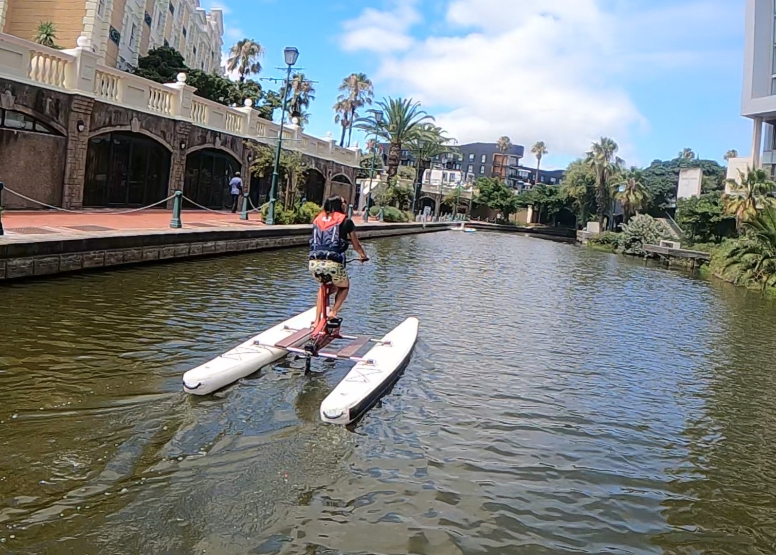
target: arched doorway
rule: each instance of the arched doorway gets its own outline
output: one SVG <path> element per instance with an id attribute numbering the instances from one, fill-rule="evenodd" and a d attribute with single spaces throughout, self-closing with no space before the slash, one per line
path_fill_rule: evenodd
<path id="1" fill-rule="evenodd" d="M 349 178 L 343 174 L 339 174 L 332 177 L 331 184 L 331 196 L 338 195 L 344 198 L 348 204 L 354 200 L 354 190 L 353 185 Z"/>
<path id="2" fill-rule="evenodd" d="M 306 180 L 304 188 L 304 194 L 307 201 L 316 203 L 320 206 L 323 205 L 325 185 L 325 177 L 321 172 L 314 168 L 310 168 L 306 173 Z"/>
<path id="3" fill-rule="evenodd" d="M 423 197 L 418 200 L 419 213 L 424 213 L 426 207 L 429 207 L 430 211 L 430 214 L 435 214 L 436 206 L 436 201 L 429 197 Z"/>
<path id="4" fill-rule="evenodd" d="M 171 154 L 163 145 L 144 135 L 125 132 L 114 132 L 93 137 L 89 141 L 87 155 L 83 205 L 87 207 L 104 207 L 108 206 L 125 207 L 146 206 L 162 200 L 166 197 L 170 171 Z"/>
<path id="5" fill-rule="evenodd" d="M 213 209 L 220 210 L 231 206 L 231 194 L 229 182 L 236 172 L 240 170 L 241 166 L 237 160 L 229 154 L 215 149 L 204 149 L 190 153 L 187 157 L 183 191 L 184 195 L 200 205 Z"/>

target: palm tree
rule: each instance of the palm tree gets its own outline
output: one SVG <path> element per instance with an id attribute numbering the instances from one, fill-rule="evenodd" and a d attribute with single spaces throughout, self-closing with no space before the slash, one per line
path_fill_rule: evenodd
<path id="1" fill-rule="evenodd" d="M 732 150 L 728 150 L 724 156 L 724 161 L 728 161 L 733 158 L 737 158 L 738 156 L 738 151 L 734 149 L 730 149 Z"/>
<path id="2" fill-rule="evenodd" d="M 358 117 L 357 110 L 366 105 L 371 105 L 373 101 L 374 91 L 373 84 L 366 74 L 362 73 L 353 73 L 344 79 L 339 88 L 339 91 L 346 94 L 340 96 L 340 100 L 347 99 L 350 106 L 348 138 L 347 146 L 350 147 L 351 143 L 353 124 Z"/>
<path id="3" fill-rule="evenodd" d="M 56 48 L 56 28 L 54 23 L 50 21 L 45 22 L 40 22 L 37 27 L 35 36 L 33 38 L 34 42 L 43 46 L 52 48 Z"/>
<path id="4" fill-rule="evenodd" d="M 376 134 L 380 138 L 390 143 L 388 161 L 388 178 L 392 179 L 396 176 L 401 157 L 402 145 L 410 141 L 424 129 L 424 125 L 435 119 L 420 108 L 420 103 L 411 99 L 397 98 L 389 98 L 377 103 L 377 109 L 370 110 L 370 116 L 358 119 L 355 126 L 370 135 Z M 383 112 L 383 121 L 379 125 L 374 116 L 375 112 Z"/>
<path id="5" fill-rule="evenodd" d="M 419 186 L 422 186 L 422 181 L 423 175 L 433 159 L 443 154 L 457 152 L 458 148 L 455 144 L 455 139 L 448 138 L 445 130 L 439 127 L 429 123 L 423 125 L 404 145 L 412 154 L 416 162 L 416 195 Z"/>
<path id="6" fill-rule="evenodd" d="M 619 171 L 624 161 L 616 155 L 619 149 L 618 145 L 613 139 L 606 137 L 602 137 L 598 143 L 593 143 L 591 149 L 587 154 L 587 163 L 593 170 L 595 174 L 596 184 L 597 213 L 599 221 L 601 227 L 607 214 L 607 208 L 610 204 L 609 186 L 614 177 Z"/>
<path id="7" fill-rule="evenodd" d="M 512 148 L 513 144 L 508 136 L 503 136 L 498 139 L 497 144 L 498 151 L 505 155 Z"/>
<path id="8" fill-rule="evenodd" d="M 621 202 L 625 215 L 625 224 L 634 215 L 640 211 L 646 209 L 649 199 L 649 195 L 643 183 L 643 173 L 638 169 L 634 167 L 626 174 L 623 182 L 616 185 L 617 191 L 614 197 Z"/>
<path id="9" fill-rule="evenodd" d="M 340 147 L 344 147 L 346 133 L 352 126 L 352 122 L 350 118 L 351 112 L 351 107 L 349 99 L 341 97 L 339 97 L 333 108 L 335 111 L 335 123 L 340 124 L 342 128 Z"/>
<path id="10" fill-rule="evenodd" d="M 726 184 L 730 186 L 732 193 L 725 196 L 725 210 L 727 214 L 735 215 L 738 229 L 742 225 L 754 219 L 757 215 L 758 206 L 774 206 L 774 199 L 765 195 L 773 193 L 776 188 L 776 184 L 769 179 L 769 175 L 765 170 L 757 168 L 753 169 L 748 167 L 746 173 L 738 170 L 741 183 L 733 179 L 726 180 Z"/>
<path id="11" fill-rule="evenodd" d="M 242 84 L 248 75 L 261 73 L 262 67 L 258 60 L 265 52 L 264 48 L 257 42 L 246 38 L 237 42 L 231 49 L 226 68 L 228 72 L 232 72 L 237 71 L 239 75 L 239 80 Z"/>
<path id="12" fill-rule="evenodd" d="M 680 159 L 687 160 L 693 160 L 696 158 L 696 154 L 694 152 L 691 148 L 684 148 L 678 155 L 679 160 Z"/>
<path id="13" fill-rule="evenodd" d="M 302 121 L 302 115 L 309 106 L 311 101 L 315 99 L 315 89 L 312 85 L 311 81 L 307 80 L 303 73 L 297 73 L 292 76 L 290 84 L 289 91 L 285 92 L 285 86 L 281 90 L 281 95 L 286 94 L 290 94 L 289 101 L 290 110 L 289 118 L 298 117 Z"/>
<path id="14" fill-rule="evenodd" d="M 544 155 L 548 153 L 546 145 L 543 141 L 538 141 L 532 147 L 531 151 L 535 156 L 537 160 L 536 183 L 538 184 L 540 181 L 540 167 L 541 161 Z"/>
<path id="15" fill-rule="evenodd" d="M 733 270 L 736 282 L 745 285 L 757 283 L 763 288 L 776 285 L 776 208 L 767 205 L 763 210 L 756 214 L 752 220 L 744 224 L 751 233 L 736 242 L 731 249 L 723 254 L 724 258 L 723 272 Z"/>

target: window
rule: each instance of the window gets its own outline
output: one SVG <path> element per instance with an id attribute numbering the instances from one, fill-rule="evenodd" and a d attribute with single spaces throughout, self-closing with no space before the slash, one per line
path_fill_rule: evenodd
<path id="1" fill-rule="evenodd" d="M 184 26 L 182 30 L 183 37 L 187 37 L 187 30 Z"/>
<path id="2" fill-rule="evenodd" d="M 99 0 L 98 2 L 97 11 L 97 15 L 101 18 L 104 16 L 106 0 Z"/>
<path id="3" fill-rule="evenodd" d="M 169 5 L 169 9 L 170 13 L 174 15 L 175 13 L 175 6 L 171 3 Z"/>
<path id="4" fill-rule="evenodd" d="M 120 43 L 121 33 L 120 35 L 119 31 L 112 26 L 110 26 L 109 33 L 109 37 L 112 42 L 113 42 L 118 46 Z"/>
<path id="5" fill-rule="evenodd" d="M 480 172 L 478 173 L 482 174 L 485 174 L 485 166 L 483 165 L 481 166 L 480 167 Z"/>
<path id="6" fill-rule="evenodd" d="M 147 12 L 145 12 L 144 19 L 145 24 L 149 26 L 150 28 L 152 25 L 152 19 L 151 15 Z"/>
<path id="7" fill-rule="evenodd" d="M 467 170 L 468 173 L 473 173 L 474 169 L 472 164 L 469 164 Z"/>
<path id="8" fill-rule="evenodd" d="M 57 134 L 51 128 L 32 117 L 22 113 L 14 111 L 0 109 L 0 127 L 17 130 L 21 130 L 49 134 Z"/>
<path id="9" fill-rule="evenodd" d="M 475 155 L 470 153 L 468 158 L 470 162 L 473 162 L 475 158 Z"/>
<path id="10" fill-rule="evenodd" d="M 156 18 L 157 20 L 157 31 L 161 33 L 162 27 L 163 29 L 164 18 L 162 14 L 157 12 Z"/>
<path id="11" fill-rule="evenodd" d="M 485 154 L 484 153 L 481 157 L 481 163 L 484 164 L 486 163 L 487 159 L 487 155 Z"/>

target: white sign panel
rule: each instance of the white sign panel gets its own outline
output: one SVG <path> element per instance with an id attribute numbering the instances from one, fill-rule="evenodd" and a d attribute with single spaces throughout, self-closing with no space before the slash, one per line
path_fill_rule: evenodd
<path id="1" fill-rule="evenodd" d="M 690 198 L 701 194 L 701 190 L 703 174 L 701 168 L 686 168 L 680 170 L 680 171 L 677 195 L 677 199 Z"/>

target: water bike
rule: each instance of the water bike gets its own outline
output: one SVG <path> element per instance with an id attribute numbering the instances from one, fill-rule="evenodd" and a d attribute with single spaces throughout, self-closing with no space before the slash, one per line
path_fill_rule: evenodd
<path id="1" fill-rule="evenodd" d="M 322 421 L 338 424 L 349 424 L 364 414 L 393 384 L 408 361 L 417 339 L 419 319 L 411 316 L 379 340 L 367 335 L 343 335 L 341 331 L 342 321 L 328 319 L 329 301 L 334 287 L 329 283 L 321 283 L 318 294 L 322 309 L 319 314 L 316 307 L 283 322 L 208 362 L 185 373 L 183 377 L 184 392 L 196 395 L 207 395 L 254 373 L 265 366 L 292 354 L 305 358 L 305 373 L 310 372 L 312 359 L 317 358 L 355 362 L 354 366 L 321 405 L 320 412 Z M 345 346 L 336 350 L 327 348 L 336 340 L 348 341 Z M 357 354 L 371 344 L 371 349 L 362 355 Z"/>

